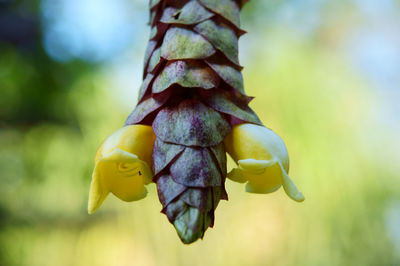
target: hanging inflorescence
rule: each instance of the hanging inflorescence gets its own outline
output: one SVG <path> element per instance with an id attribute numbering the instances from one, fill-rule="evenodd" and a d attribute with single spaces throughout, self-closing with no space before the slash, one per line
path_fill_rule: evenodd
<path id="1" fill-rule="evenodd" d="M 138 104 L 127 120 L 124 128 L 114 134 L 104 142 L 97 155 L 89 203 L 89 213 L 98 208 L 108 193 L 112 192 L 122 199 L 130 201 L 142 198 L 146 195 L 145 184 L 156 182 L 162 210 L 174 226 L 183 242 L 190 243 L 203 236 L 206 229 L 214 225 L 214 212 L 220 200 L 228 198 L 225 188 L 226 177 L 238 182 L 247 182 L 246 190 L 255 193 L 271 193 L 282 185 L 289 196 L 298 201 L 305 199 L 287 175 L 289 164 L 287 153 L 284 143 L 276 134 L 264 127 L 258 117 L 247 105 L 253 99 L 245 94 L 238 56 L 238 38 L 245 32 L 240 28 L 239 11 L 244 1 L 222 0 L 183 0 L 179 1 L 155 0 L 150 3 L 150 15 L 151 34 L 145 56 L 144 71 L 144 80 L 139 93 Z M 239 166 L 227 174 L 226 161 L 227 151 Z"/>

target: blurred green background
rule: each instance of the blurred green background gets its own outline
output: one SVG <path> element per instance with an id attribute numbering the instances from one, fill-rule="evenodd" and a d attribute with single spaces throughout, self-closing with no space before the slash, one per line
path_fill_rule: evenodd
<path id="1" fill-rule="evenodd" d="M 189 246 L 183 245 L 161 210 L 154 184 L 150 185 L 148 198 L 134 203 L 124 203 L 110 195 L 99 211 L 90 216 L 86 212 L 88 193 L 95 151 L 104 138 L 119 128 L 135 105 L 142 74 L 143 56 L 149 34 L 147 0 L 0 0 L 0 265 L 106 265 L 400 265 L 400 137 L 400 2 L 393 0 L 284 0 L 251 0 L 242 13 L 242 26 L 249 32 L 240 40 L 240 54 L 247 94 L 256 96 L 251 105 L 266 125 L 276 131 L 286 142 L 291 159 L 291 176 L 306 196 L 306 201 L 301 204 L 291 201 L 282 190 L 269 195 L 245 194 L 243 185 L 226 181 L 230 200 L 221 202 L 217 210 L 215 227 L 207 231 L 204 239 Z"/>

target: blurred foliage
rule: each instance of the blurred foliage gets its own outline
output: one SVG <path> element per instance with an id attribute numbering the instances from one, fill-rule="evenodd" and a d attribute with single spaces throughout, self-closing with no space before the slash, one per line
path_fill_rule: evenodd
<path id="1" fill-rule="evenodd" d="M 352 25 L 360 23 L 360 17 L 347 1 L 330 2 L 317 1 L 323 19 L 314 25 L 315 29 L 304 38 L 298 38 L 296 31 L 278 20 L 275 10 L 285 5 L 302 6 L 303 1 L 268 1 L 252 0 L 243 11 L 244 26 L 249 32 L 241 41 L 246 91 L 256 97 L 251 104 L 267 126 L 275 130 L 286 142 L 291 158 L 291 175 L 307 198 L 301 205 L 288 200 L 281 190 L 270 195 L 245 194 L 243 185 L 226 181 L 230 200 L 221 203 L 217 211 L 215 228 L 208 231 L 205 239 L 190 246 L 182 246 L 173 228 L 159 212 L 161 208 L 154 184 L 145 200 L 126 204 L 110 196 L 98 212 L 91 216 L 86 213 L 87 195 L 95 152 L 102 139 L 121 126 L 136 101 L 135 91 L 130 93 L 131 107 L 120 105 L 121 89 L 112 82 L 106 66 L 90 64 L 84 61 L 56 62 L 48 57 L 41 44 L 42 36 L 39 1 L 0 1 L 0 21 L 10 21 L 6 27 L 0 23 L 0 193 L 0 265 L 281 265 L 400 265 L 400 246 L 387 215 L 399 209 L 400 199 L 399 165 L 396 159 L 396 135 L 393 128 L 382 126 L 378 110 L 382 107 L 377 92 L 369 86 L 367 77 L 360 75 L 338 51 L 340 41 L 348 36 Z M 140 70 L 142 60 L 138 58 L 136 64 Z M 141 73 L 130 73 L 140 78 Z"/>

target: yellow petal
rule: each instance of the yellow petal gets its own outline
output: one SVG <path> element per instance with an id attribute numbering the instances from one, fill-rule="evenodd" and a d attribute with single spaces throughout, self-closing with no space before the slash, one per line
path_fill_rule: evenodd
<path id="1" fill-rule="evenodd" d="M 282 139 L 278 135 L 268 128 L 253 124 L 245 123 L 234 126 L 231 132 L 224 140 L 225 147 L 227 151 L 236 162 L 247 159 L 264 160 L 268 160 L 275 159 L 281 162 L 287 172 L 290 164 L 286 147 Z"/>
<path id="2" fill-rule="evenodd" d="M 277 190 L 282 184 L 288 196 L 297 201 L 303 201 L 304 197 L 287 174 L 289 167 L 289 159 L 286 147 L 282 139 L 275 133 L 271 130 L 265 127 L 246 123 L 235 126 L 230 133 L 224 140 L 226 150 L 235 161 L 239 167 L 228 175 L 232 176 L 232 180 L 241 182 L 248 181 L 246 185 L 246 191 L 253 193 L 270 193 Z"/>
<path id="3" fill-rule="evenodd" d="M 139 160 L 137 155 L 125 151 L 118 148 L 115 148 L 110 152 L 101 156 L 98 160 L 98 161 L 107 162 L 120 162 L 131 163 L 136 162 Z"/>
<path id="4" fill-rule="evenodd" d="M 233 181 L 240 183 L 244 183 L 248 181 L 246 177 L 242 174 L 242 170 L 237 168 L 233 168 L 227 175 L 227 178 L 231 179 Z"/>
<path id="5" fill-rule="evenodd" d="M 247 172 L 255 174 L 261 174 L 265 172 L 265 169 L 271 166 L 277 162 L 274 160 L 261 160 L 249 159 L 245 159 L 243 160 L 239 160 L 238 162 L 239 168 L 244 170 Z"/>
<path id="6" fill-rule="evenodd" d="M 304 195 L 300 192 L 294 183 L 284 170 L 282 166 L 282 181 L 283 187 L 287 195 L 294 200 L 298 202 L 301 202 L 305 200 L 305 199 Z"/>
<path id="7" fill-rule="evenodd" d="M 266 194 L 274 192 L 280 188 L 281 186 L 280 184 L 274 187 L 264 187 L 259 185 L 255 185 L 249 182 L 250 183 L 247 183 L 245 188 L 246 192 L 250 193 L 261 194 Z"/>
<path id="8" fill-rule="evenodd" d="M 93 172 L 90 188 L 88 206 L 88 213 L 91 214 L 98 209 L 109 193 L 109 191 L 104 184 L 103 184 L 98 171 L 97 166 L 95 166 L 95 168 Z"/>
<path id="9" fill-rule="evenodd" d="M 125 176 L 128 174 L 139 174 L 140 170 L 140 176 L 142 176 L 146 185 L 152 182 L 152 172 L 150 168 L 146 162 L 141 160 L 135 155 L 120 149 L 116 147 L 116 149 L 100 158 L 99 158 L 98 162 L 103 162 L 108 163 L 106 162 L 116 163 L 118 168 L 118 172 L 125 172 Z M 136 173 L 131 172 L 136 169 Z"/>
<path id="10" fill-rule="evenodd" d="M 98 150 L 96 154 L 96 161 L 105 155 L 111 152 L 116 148 L 118 148 L 129 153 L 133 154 L 137 156 L 144 161 L 150 166 L 152 162 L 152 154 L 153 146 L 155 139 L 155 135 L 151 126 L 143 125 L 129 125 L 131 126 L 126 126 L 116 131 L 107 138 L 103 143 Z"/>
<path id="11" fill-rule="evenodd" d="M 151 126 L 137 125 L 132 125 L 121 128 L 109 136 L 102 144 L 97 151 L 95 159 L 95 165 L 89 197 L 88 211 L 91 213 L 98 209 L 110 191 L 121 200 L 128 201 L 133 201 L 141 199 L 145 197 L 147 193 L 145 186 L 152 182 L 152 172 L 150 168 L 152 152 L 155 136 Z"/>
<path id="12" fill-rule="evenodd" d="M 139 200 L 145 197 L 147 193 L 147 191 L 145 187 L 144 176 L 148 170 L 144 168 L 146 164 L 141 161 L 137 160 L 136 162 L 99 162 L 100 175 L 103 182 L 108 189 L 116 196 L 122 200 L 127 201 L 134 201 Z"/>
<path id="13" fill-rule="evenodd" d="M 282 175 L 281 170 L 278 163 L 272 161 L 273 164 L 270 163 L 266 165 L 264 161 L 262 161 L 258 164 L 253 165 L 259 166 L 263 164 L 267 166 L 265 168 L 257 169 L 257 172 L 252 168 L 249 172 L 249 168 L 242 168 L 243 175 L 247 178 L 248 182 L 246 186 L 246 190 L 247 192 L 263 194 L 270 193 L 275 191 L 281 187 L 282 181 Z M 257 160 L 252 159 L 256 162 Z"/>

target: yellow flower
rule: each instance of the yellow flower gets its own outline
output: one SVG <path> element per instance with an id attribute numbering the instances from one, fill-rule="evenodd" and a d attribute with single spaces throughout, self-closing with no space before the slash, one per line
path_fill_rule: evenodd
<path id="1" fill-rule="evenodd" d="M 289 159 L 287 150 L 283 141 L 279 136 L 269 129 L 265 127 L 247 123 L 235 126 L 229 135 L 223 140 L 227 151 L 237 164 L 239 168 L 235 168 L 226 176 L 234 181 L 242 183 L 247 182 L 246 187 L 246 192 L 257 193 L 270 193 L 276 191 L 282 185 L 287 195 L 294 200 L 300 202 L 304 200 L 303 194 L 298 190 L 296 186 L 288 175 L 289 165 Z"/>
<path id="2" fill-rule="evenodd" d="M 152 159 L 152 152 L 155 136 L 151 126 L 139 125 L 126 126 L 118 130 L 109 136 L 98 149 L 95 159 L 95 167 L 93 172 L 89 195 L 88 210 L 89 214 L 97 210 L 110 192 L 122 200 L 127 201 L 133 201 L 143 199 L 148 192 L 144 186 L 152 182 L 152 172 L 150 168 Z"/>

